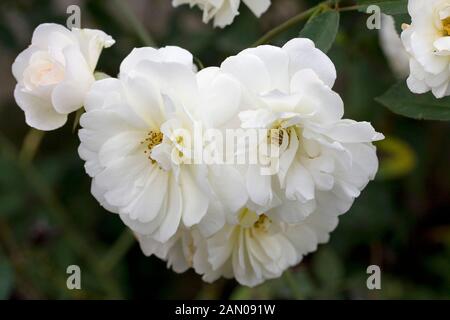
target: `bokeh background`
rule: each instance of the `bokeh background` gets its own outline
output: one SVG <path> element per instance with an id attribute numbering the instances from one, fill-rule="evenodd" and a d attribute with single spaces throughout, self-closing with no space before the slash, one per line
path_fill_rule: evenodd
<path id="1" fill-rule="evenodd" d="M 249 46 L 266 31 L 318 2 L 297 0 L 274 0 L 271 9 L 260 19 L 255 18 L 244 5 L 231 28 L 220 30 L 201 23 L 201 11 L 184 6 L 173 10 L 170 0 L 88 0 L 82 1 L 38 0 L 1 0 L 0 8 L 0 299 L 88 299 L 129 298 L 192 299 L 196 298 L 265 299 L 275 298 L 284 299 L 450 299 L 450 171 L 449 124 L 444 122 L 410 120 L 392 113 L 373 100 L 397 81 L 380 49 L 378 33 L 365 28 L 366 15 L 356 12 L 342 12 L 340 32 L 329 54 L 339 72 L 336 88 L 345 101 L 346 117 L 372 122 L 376 129 L 386 135 L 387 139 L 378 144 L 381 163 L 379 175 L 365 190 L 349 212 L 341 217 L 337 230 L 332 234 L 330 242 L 279 278 L 252 289 L 239 286 L 233 280 L 222 280 L 207 285 L 192 271 L 180 275 L 166 268 L 166 264 L 155 257 L 145 257 L 118 217 L 102 209 L 90 194 L 90 181 L 77 154 L 78 138 L 73 128 L 74 116 L 63 129 L 46 134 L 30 131 L 24 121 L 24 115 L 14 102 L 13 91 L 15 84 L 10 69 L 15 57 L 29 44 L 34 27 L 45 22 L 65 23 L 67 5 L 78 4 L 82 9 L 82 27 L 102 29 L 117 40 L 117 45 L 103 52 L 98 69 L 116 76 L 121 61 L 133 48 L 147 45 L 149 35 L 158 46 L 177 45 L 189 50 L 207 66 L 218 65 L 225 58 Z M 366 268 L 372 264 L 380 265 L 382 272 L 382 290 L 369 291 L 366 286 Z M 66 268 L 74 263 L 82 269 L 82 290 L 68 290 L 66 286 Z M 281 44 L 298 35 L 301 24 L 276 39 L 274 43 Z"/>

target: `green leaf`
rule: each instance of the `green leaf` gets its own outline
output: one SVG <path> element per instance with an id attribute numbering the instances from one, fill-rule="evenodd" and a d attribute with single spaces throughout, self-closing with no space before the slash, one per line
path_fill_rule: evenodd
<path id="1" fill-rule="evenodd" d="M 300 37 L 308 38 L 314 41 L 317 48 L 321 50 L 326 53 L 330 49 L 332 45 L 335 40 L 339 27 L 340 16 L 338 12 L 334 11 L 326 11 L 314 17 L 308 21 L 300 33 Z"/>
<path id="2" fill-rule="evenodd" d="M 408 12 L 407 7 L 408 1 L 406 0 L 384 0 L 386 1 L 378 0 L 359 0 L 357 4 L 365 5 L 358 11 L 365 12 L 370 5 L 375 5 L 380 7 L 381 11 L 386 14 L 390 15 L 407 14 Z"/>
<path id="3" fill-rule="evenodd" d="M 414 94 L 408 89 L 406 83 L 403 81 L 395 85 L 384 94 L 375 100 L 380 103 L 396 114 L 416 119 L 431 120 L 450 120 L 450 97 L 439 99 L 436 98 L 430 93 L 420 95 Z"/>

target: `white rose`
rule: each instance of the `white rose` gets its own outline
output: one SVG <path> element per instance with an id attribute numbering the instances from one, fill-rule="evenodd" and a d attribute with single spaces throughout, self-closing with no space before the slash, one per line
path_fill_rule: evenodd
<path id="1" fill-rule="evenodd" d="M 212 19 L 214 19 L 214 26 L 222 28 L 232 23 L 234 19 L 239 13 L 239 8 L 241 0 L 173 0 L 172 2 L 175 7 L 184 4 L 188 4 L 192 7 L 197 5 L 203 12 L 203 22 L 208 23 Z M 258 18 L 269 8 L 271 1 L 269 0 L 242 0 Z"/>
<path id="2" fill-rule="evenodd" d="M 80 119 L 81 128 L 79 135 L 81 142 L 79 149 L 80 157 L 85 160 L 87 173 L 93 178 L 92 193 L 105 208 L 120 215 L 123 221 L 135 232 L 164 244 L 182 228 L 189 228 L 198 224 L 205 234 L 213 233 L 225 223 L 225 215 L 238 209 L 247 201 L 243 177 L 231 166 L 218 167 L 193 164 L 192 146 L 180 134 L 182 129 L 193 137 L 195 110 L 203 104 L 211 104 L 209 97 L 226 102 L 232 108 L 234 96 L 227 93 L 239 91 L 239 84 L 230 77 L 215 73 L 209 85 L 200 83 L 201 75 L 211 73 L 208 68 L 196 75 L 190 52 L 177 47 L 168 47 L 157 50 L 152 48 L 135 49 L 121 64 L 119 79 L 112 78 L 98 81 L 93 85 L 86 99 L 86 112 Z M 183 156 L 180 163 L 175 162 L 172 156 L 174 151 Z"/>
<path id="3" fill-rule="evenodd" d="M 247 189 L 253 204 L 250 208 L 259 213 L 266 212 L 274 219 L 279 219 L 287 223 L 299 223 L 315 211 L 334 211 L 341 214 L 349 209 L 354 199 L 359 196 L 360 192 L 375 175 L 378 168 L 378 161 L 372 141 L 381 140 L 383 136 L 375 131 L 369 123 L 343 119 L 343 103 L 339 95 L 331 89 L 337 76 L 333 63 L 324 53 L 314 47 L 314 43 L 307 39 L 295 39 L 290 41 L 282 48 L 271 46 L 263 46 L 245 50 L 236 56 L 229 58 L 222 63 L 221 70 L 234 76 L 242 83 L 244 92 L 238 115 L 241 121 L 241 128 L 252 128 L 275 129 L 276 136 L 270 136 L 267 143 L 275 141 L 280 145 L 279 169 L 274 175 L 262 175 L 262 166 L 258 164 L 249 165 L 246 175 Z"/>
<path id="4" fill-rule="evenodd" d="M 410 75 L 407 80 L 408 87 L 414 93 L 420 94 L 425 93 L 431 90 L 436 98 L 440 98 L 450 95 L 450 89 L 449 85 L 450 77 L 450 2 L 447 0 L 408 0 L 408 10 L 411 17 L 411 25 L 405 26 L 401 36 L 404 45 L 410 56 Z"/>
<path id="5" fill-rule="evenodd" d="M 196 250 L 196 247 L 194 241 L 194 236 L 199 237 L 201 236 L 199 234 L 187 229 L 180 229 L 175 235 L 165 242 L 160 242 L 149 236 L 139 234 L 135 234 L 141 248 L 141 249 L 146 256 L 150 256 L 154 255 L 162 260 L 167 261 L 167 267 L 172 269 L 178 273 L 183 273 L 193 266 L 193 261 Z"/>
<path id="6" fill-rule="evenodd" d="M 168 265 L 176 271 L 181 272 L 191 267 L 209 283 L 221 277 L 234 278 L 241 284 L 253 287 L 268 279 L 279 277 L 286 269 L 299 263 L 305 255 L 316 250 L 318 245 L 329 241 L 329 234 L 338 224 L 338 216 L 346 212 L 360 192 L 375 175 L 378 167 L 378 161 L 372 141 L 384 138 L 368 123 L 342 119 L 343 113 L 343 104 L 338 94 L 331 90 L 336 77 L 336 72 L 331 61 L 307 39 L 293 39 L 282 48 L 266 46 L 245 50 L 241 53 L 224 61 L 220 69 L 209 68 L 198 75 L 198 83 L 212 99 L 206 99 L 209 103 L 200 104 L 194 113 L 205 123 L 214 128 L 276 128 L 285 131 L 274 140 L 283 142 L 280 158 L 280 171 L 272 176 L 261 175 L 261 165 L 249 165 L 246 171 L 246 180 L 249 202 L 232 215 L 207 232 L 202 232 L 202 226 L 183 229 L 166 242 L 156 241 L 150 236 L 138 236 L 141 247 L 146 255 L 154 255 L 168 261 Z M 217 75 L 226 73 L 240 81 L 241 89 L 237 102 L 230 97 L 238 95 L 236 89 L 229 86 L 227 100 L 215 98 L 214 85 Z M 210 225 L 221 216 L 213 210 L 204 215 Z"/>
<path id="7" fill-rule="evenodd" d="M 329 234 L 337 225 L 337 218 L 335 214 L 329 216 L 317 213 L 311 215 L 300 224 L 288 224 L 274 220 L 269 215 L 257 213 L 245 208 L 239 212 L 237 224 L 225 224 L 224 228 L 209 238 L 198 237 L 194 240 L 196 249 L 192 260 L 193 266 L 196 272 L 203 275 L 203 280 L 209 282 L 214 281 L 220 277 L 235 278 L 240 284 L 252 287 L 260 284 L 266 280 L 280 277 L 287 268 L 297 265 L 305 255 L 316 250 L 319 243 L 328 242 Z"/>
<path id="8" fill-rule="evenodd" d="M 329 241 L 329 234 L 338 224 L 337 212 L 315 212 L 299 224 L 288 224 L 271 219 L 267 214 L 259 214 L 244 207 L 237 213 L 237 220 L 233 223 L 227 222 L 220 230 L 209 237 L 205 237 L 194 228 L 181 230 L 166 242 L 159 242 L 148 236 L 136 235 L 142 250 L 148 256 L 154 255 L 163 260 L 167 261 L 167 265 L 175 271 L 181 273 L 192 267 L 207 282 L 212 282 L 221 277 L 230 278 L 235 278 L 240 284 L 253 287 L 260 284 L 266 280 L 279 277 L 287 268 L 297 265 L 305 255 L 316 250 L 318 245 Z"/>
<path id="9" fill-rule="evenodd" d="M 114 40 L 102 31 L 86 29 L 75 29 L 71 31 L 63 26 L 55 24 L 42 24 L 35 29 L 31 45 L 17 57 L 12 67 L 12 71 L 17 83 L 14 94 L 17 104 L 25 112 L 26 122 L 32 127 L 42 130 L 52 130 L 63 126 L 67 120 L 67 115 L 83 106 L 86 93 L 95 80 L 93 75 L 102 49 L 109 47 L 114 44 Z"/>

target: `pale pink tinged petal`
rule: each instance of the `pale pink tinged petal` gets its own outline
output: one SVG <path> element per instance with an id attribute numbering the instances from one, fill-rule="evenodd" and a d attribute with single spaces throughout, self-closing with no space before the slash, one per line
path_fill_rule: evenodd
<path id="1" fill-rule="evenodd" d="M 70 113 L 82 107 L 88 90 L 95 80 L 87 65 L 85 60 L 76 46 L 69 46 L 64 51 L 64 55 L 67 61 L 65 73 L 65 78 L 63 82 L 56 86 L 52 93 L 52 103 L 57 112 L 64 114 Z"/>
<path id="2" fill-rule="evenodd" d="M 40 50 L 36 47 L 34 47 L 30 46 L 30 47 L 21 52 L 16 58 L 12 66 L 12 71 L 14 78 L 15 76 L 16 81 L 21 82 L 23 79 L 24 72 L 29 65 L 31 56 L 37 51 Z"/>
<path id="3" fill-rule="evenodd" d="M 45 23 L 40 25 L 34 30 L 32 38 L 32 45 L 37 46 L 42 49 L 47 50 L 48 48 L 62 50 L 64 47 L 75 44 L 75 38 L 68 29 L 63 26 L 58 24 L 49 23 Z"/>
<path id="4" fill-rule="evenodd" d="M 32 127 L 41 130 L 48 131 L 57 129 L 63 126 L 67 120 L 67 115 L 60 114 L 54 110 L 50 102 L 26 92 L 20 85 L 17 85 L 14 92 L 14 96 L 17 104 L 25 113 L 26 123 Z"/>

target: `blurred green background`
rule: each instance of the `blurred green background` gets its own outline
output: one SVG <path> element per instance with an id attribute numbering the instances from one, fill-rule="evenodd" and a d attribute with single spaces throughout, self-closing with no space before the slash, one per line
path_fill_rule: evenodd
<path id="1" fill-rule="evenodd" d="M 386 135 L 387 139 L 378 145 L 381 165 L 377 179 L 369 185 L 348 213 L 341 217 L 339 225 L 328 243 L 280 278 L 251 289 L 239 286 L 233 280 L 221 280 L 213 284 L 206 284 L 192 271 L 179 275 L 166 268 L 165 263 L 154 257 L 145 257 L 118 217 L 103 210 L 90 194 L 90 181 L 77 154 L 78 138 L 72 129 L 73 117 L 64 128 L 44 135 L 34 132 L 30 135 L 22 112 L 14 102 L 13 93 L 15 83 L 10 70 L 14 58 L 30 43 L 32 32 L 37 25 L 44 22 L 66 23 L 66 6 L 77 3 L 82 9 L 82 26 L 101 29 L 116 38 L 117 44 L 103 53 L 98 69 L 116 76 L 121 60 L 135 47 L 144 46 L 144 42 L 127 18 L 127 10 L 113 1 L 1 0 L 0 8 L 0 299 L 87 299 L 132 298 L 189 299 L 193 298 L 278 299 L 450 299 L 450 171 L 449 124 L 444 122 L 418 121 L 396 116 L 373 100 L 396 81 L 379 46 L 377 31 L 365 28 L 366 15 L 356 12 L 342 12 L 340 32 L 329 54 L 338 71 L 338 80 L 335 88 L 345 100 L 346 117 L 372 122 L 376 129 Z M 184 6 L 173 10 L 170 0 L 131 0 L 123 2 L 159 46 L 178 45 L 190 50 L 207 66 L 218 65 L 225 58 L 249 46 L 265 32 L 319 1 L 275 0 L 269 11 L 260 19 L 255 18 L 243 4 L 233 25 L 222 30 L 201 23 L 201 11 Z M 382 289 L 370 291 L 366 286 L 366 268 L 372 264 L 380 265 L 382 272 Z M 66 267 L 76 264 L 82 269 L 82 290 L 68 290 L 66 286 Z M 275 44 L 281 44 L 298 35 L 301 24 L 276 39 Z"/>

